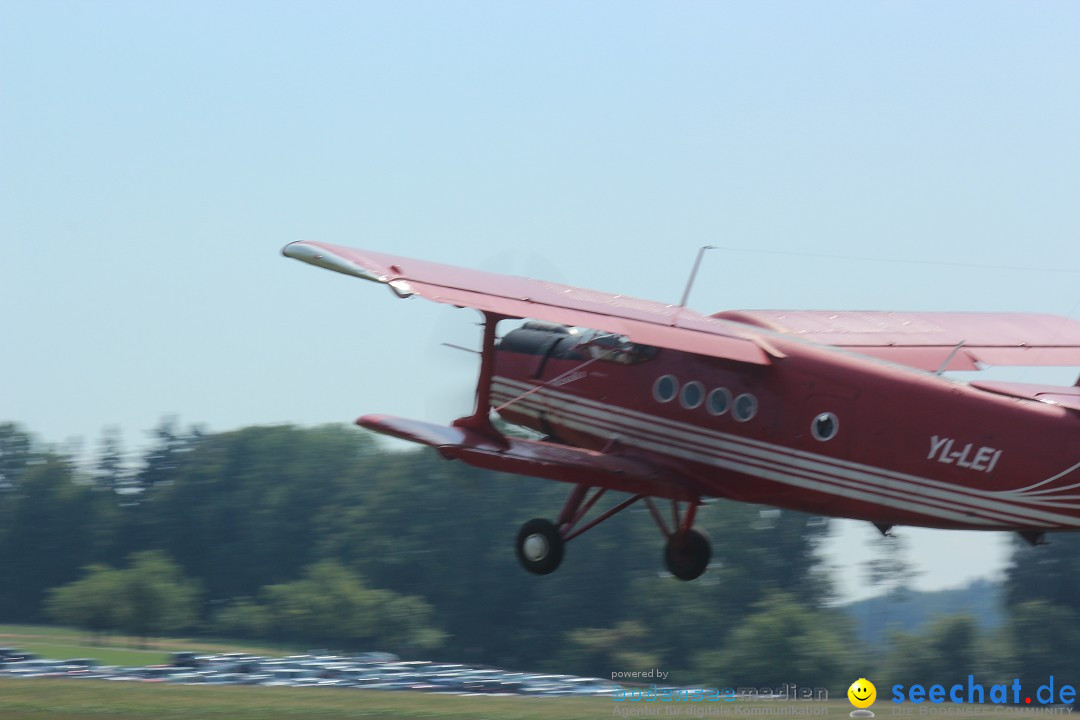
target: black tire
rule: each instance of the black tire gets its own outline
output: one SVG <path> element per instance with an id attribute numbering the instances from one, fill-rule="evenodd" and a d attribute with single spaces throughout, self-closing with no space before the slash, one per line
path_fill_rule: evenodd
<path id="1" fill-rule="evenodd" d="M 693 528 L 685 531 L 678 531 L 670 536 L 665 548 L 664 558 L 666 567 L 676 578 L 686 581 L 694 580 L 703 574 L 711 559 L 711 547 L 707 536 L 699 530 Z"/>
<path id="2" fill-rule="evenodd" d="M 539 575 L 549 574 L 558 568 L 564 556 L 564 542 L 556 526 L 546 519 L 534 519 L 525 523 L 518 533 L 516 545 L 517 557 L 524 568 L 530 572 Z"/>

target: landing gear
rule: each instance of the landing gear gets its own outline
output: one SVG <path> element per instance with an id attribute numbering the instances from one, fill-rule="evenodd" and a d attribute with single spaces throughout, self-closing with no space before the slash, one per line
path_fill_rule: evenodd
<path id="1" fill-rule="evenodd" d="M 707 537 L 700 531 L 694 528 L 679 530 L 669 536 L 665 547 L 664 558 L 666 567 L 672 575 L 681 580 L 688 581 L 698 578 L 706 569 L 711 558 L 711 548 Z"/>
<path id="2" fill-rule="evenodd" d="M 563 558 L 566 543 L 619 512 L 640 500 L 644 500 L 657 525 L 667 540 L 664 555 L 666 567 L 674 577 L 686 581 L 696 579 L 704 573 L 711 559 L 711 547 L 706 535 L 692 526 L 700 499 L 695 498 L 687 501 L 685 510 L 680 510 L 680 501 L 672 500 L 673 530 L 669 529 L 651 497 L 639 494 L 626 499 L 586 523 L 582 524 L 586 514 L 607 491 L 600 487 L 590 495 L 591 487 L 576 484 L 555 523 L 542 519 L 533 519 L 523 525 L 517 536 L 516 553 L 523 567 L 534 574 L 545 575 L 557 569 Z"/>
<path id="3" fill-rule="evenodd" d="M 533 519 L 524 524 L 518 533 L 516 548 L 518 559 L 527 571 L 540 575 L 549 574 L 558 568 L 563 558 L 564 550 L 564 540 L 557 527 L 546 519 Z"/>

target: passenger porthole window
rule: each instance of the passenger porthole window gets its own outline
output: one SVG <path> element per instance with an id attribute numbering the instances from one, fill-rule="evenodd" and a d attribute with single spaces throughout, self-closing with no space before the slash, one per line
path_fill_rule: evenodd
<path id="1" fill-rule="evenodd" d="M 654 398 L 661 403 L 667 403 L 674 399 L 678 391 L 678 382 L 675 376 L 671 375 L 665 375 L 660 377 L 654 382 L 653 391 Z"/>
<path id="2" fill-rule="evenodd" d="M 732 401 L 732 396 L 729 390 L 725 388 L 715 388 L 709 394 L 707 398 L 706 406 L 709 413 L 715 416 L 719 416 L 727 413 L 730 408 Z"/>
<path id="3" fill-rule="evenodd" d="M 746 422 L 753 418 L 756 414 L 758 406 L 758 402 L 755 396 L 748 393 L 744 393 L 735 398 L 733 405 L 733 414 L 735 419 L 740 422 Z"/>
<path id="4" fill-rule="evenodd" d="M 682 389 L 680 396 L 680 404 L 687 409 L 695 409 L 701 405 L 705 397 L 705 390 L 703 384 L 697 381 L 692 381 L 685 384 Z"/>
<path id="5" fill-rule="evenodd" d="M 839 422 L 837 417 L 831 412 L 825 412 L 816 416 L 811 423 L 811 431 L 814 438 L 819 441 L 824 442 L 832 439 L 837 434 L 839 427 Z"/>

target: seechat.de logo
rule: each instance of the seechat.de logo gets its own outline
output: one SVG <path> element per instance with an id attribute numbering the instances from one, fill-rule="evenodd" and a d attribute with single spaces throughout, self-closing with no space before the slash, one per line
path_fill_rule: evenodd
<path id="1" fill-rule="evenodd" d="M 848 699 L 857 710 L 850 713 L 850 717 L 874 717 L 874 713 L 867 709 L 876 701 L 876 688 L 873 683 L 865 678 L 858 678 L 848 689 Z"/>

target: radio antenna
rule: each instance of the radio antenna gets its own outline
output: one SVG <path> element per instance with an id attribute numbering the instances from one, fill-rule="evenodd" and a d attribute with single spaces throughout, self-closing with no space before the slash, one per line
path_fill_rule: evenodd
<path id="1" fill-rule="evenodd" d="M 677 307 L 681 309 L 685 307 L 705 252 L 712 249 L 716 249 L 716 246 L 702 246 L 698 252 L 689 277 L 682 297 Z"/>

